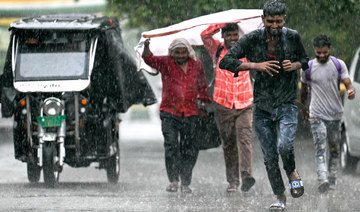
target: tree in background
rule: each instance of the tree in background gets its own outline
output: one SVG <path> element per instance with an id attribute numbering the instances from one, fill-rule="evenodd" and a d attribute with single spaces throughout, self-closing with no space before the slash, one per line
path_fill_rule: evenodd
<path id="1" fill-rule="evenodd" d="M 310 57 L 314 57 L 312 46 L 312 41 L 315 36 L 320 33 L 328 34 L 332 39 L 334 55 L 341 58 L 349 64 L 354 52 L 360 44 L 358 37 L 360 33 L 360 26 L 357 22 L 360 18 L 360 0 L 319 0 L 315 1 L 311 0 L 282 0 L 287 4 L 288 10 L 288 17 L 286 26 L 297 29 L 301 35 L 305 46 Z M 231 9 L 261 9 L 267 0 L 250 1 L 228 0 L 182 0 L 138 0 L 134 1 L 122 0 L 109 0 L 108 13 L 121 19 L 127 19 L 129 27 L 147 30 L 163 27 L 178 23 L 185 20 L 200 16 Z"/>

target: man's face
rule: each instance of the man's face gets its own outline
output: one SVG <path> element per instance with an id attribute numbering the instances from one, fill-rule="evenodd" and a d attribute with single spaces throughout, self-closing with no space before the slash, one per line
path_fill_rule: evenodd
<path id="1" fill-rule="evenodd" d="M 323 64 L 327 62 L 329 58 L 331 50 L 331 47 L 327 46 L 323 46 L 325 47 L 314 47 L 315 56 L 316 56 L 318 62 Z"/>
<path id="2" fill-rule="evenodd" d="M 240 36 L 239 35 L 239 31 L 229 31 L 222 33 L 222 36 L 224 40 L 225 47 L 228 49 L 229 49 L 233 46 L 234 46 L 237 41 L 238 41 Z"/>
<path id="3" fill-rule="evenodd" d="M 285 23 L 286 17 L 286 15 L 278 15 L 272 16 L 268 15 L 264 16 L 262 14 L 262 20 L 266 30 L 269 35 L 274 36 L 280 36 L 282 32 L 282 29 Z"/>
<path id="4" fill-rule="evenodd" d="M 189 57 L 189 55 L 188 51 L 186 47 L 177 47 L 176 49 L 175 47 L 173 58 L 174 56 L 175 63 L 180 65 L 184 64 L 188 61 Z"/>

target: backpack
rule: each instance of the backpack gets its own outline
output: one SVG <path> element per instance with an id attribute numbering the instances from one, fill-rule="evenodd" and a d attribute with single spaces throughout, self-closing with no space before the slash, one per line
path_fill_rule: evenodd
<path id="1" fill-rule="evenodd" d="M 216 69 L 218 60 L 222 51 L 224 48 L 225 47 L 220 44 L 222 43 L 219 43 L 215 56 L 215 58 L 213 64 L 213 71 L 211 81 L 208 85 L 208 87 L 210 87 L 214 86 L 215 78 Z"/>
<path id="2" fill-rule="evenodd" d="M 214 69 L 216 69 L 217 63 L 221 53 L 224 48 L 225 47 L 220 44 L 222 43 L 219 43 L 215 56 L 214 63 Z"/>
<path id="3" fill-rule="evenodd" d="M 342 69 L 341 65 L 339 61 L 336 57 L 332 56 L 330 56 L 331 59 L 336 67 L 336 68 L 338 72 L 338 89 L 340 90 L 341 77 L 341 73 Z M 305 75 L 307 82 L 308 85 L 311 90 L 311 70 L 313 62 L 315 59 L 314 60 L 310 60 L 308 63 L 309 68 L 305 70 Z"/>

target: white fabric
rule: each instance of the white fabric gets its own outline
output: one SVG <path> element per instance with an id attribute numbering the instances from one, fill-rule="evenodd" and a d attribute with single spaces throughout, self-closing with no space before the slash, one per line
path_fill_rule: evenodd
<path id="1" fill-rule="evenodd" d="M 187 48 L 189 55 L 189 57 L 195 60 L 196 62 L 196 57 L 195 52 L 191 45 L 190 44 L 186 39 L 182 38 L 178 38 L 174 40 L 173 40 L 169 47 L 168 51 L 168 55 L 171 56 L 173 56 L 175 49 L 179 47 L 183 47 Z"/>
<path id="2" fill-rule="evenodd" d="M 150 31 L 142 32 L 142 35 L 138 44 L 135 48 L 139 70 L 143 69 L 150 73 L 156 74 L 157 71 L 147 66 L 141 57 L 143 50 L 143 45 L 145 40 L 150 36 L 150 50 L 156 55 L 167 55 L 169 46 L 172 41 L 177 38 L 185 38 L 191 45 L 198 46 L 204 45 L 199 34 L 211 24 L 222 23 L 238 23 L 240 28 L 245 34 L 249 32 L 262 27 L 263 25 L 261 17 L 263 12 L 262 9 L 233 9 L 202 16 L 184 21 L 167 27 L 155 29 Z M 222 41 L 221 34 L 220 32 L 212 36 L 216 39 Z M 168 36 L 164 34 L 168 32 Z"/>

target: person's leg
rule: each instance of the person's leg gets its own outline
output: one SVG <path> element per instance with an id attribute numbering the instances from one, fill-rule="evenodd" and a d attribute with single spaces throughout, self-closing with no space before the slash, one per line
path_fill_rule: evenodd
<path id="1" fill-rule="evenodd" d="M 297 108 L 295 105 L 287 104 L 288 105 L 283 105 L 278 108 L 277 118 L 279 121 L 279 126 L 278 145 L 278 149 L 283 161 L 283 167 L 286 173 L 292 173 L 295 169 L 295 159 L 294 148 L 293 146 L 296 134 L 298 120 L 297 119 Z"/>
<path id="2" fill-rule="evenodd" d="M 191 183 L 192 175 L 192 171 L 196 163 L 199 151 L 196 144 L 195 136 L 196 130 L 197 116 L 192 116 L 188 117 L 185 117 L 181 120 L 183 121 L 181 130 L 180 131 L 180 155 L 181 153 L 180 175 L 182 188 L 189 189 L 182 192 L 188 193 L 192 191 L 188 187 Z"/>
<path id="3" fill-rule="evenodd" d="M 269 180 L 274 194 L 278 196 L 278 197 L 284 195 L 285 188 L 283 182 L 279 165 L 278 153 L 277 148 L 276 142 L 277 135 L 276 122 L 272 118 L 272 114 L 266 112 L 259 109 L 255 109 L 254 116 L 255 131 L 261 146 L 262 151 L 263 153 L 264 161 Z"/>
<path id="4" fill-rule="evenodd" d="M 327 166 L 326 151 L 327 131 L 325 123 L 320 119 L 316 117 L 314 117 L 310 119 L 311 131 L 312 129 L 312 131 L 315 148 L 315 160 L 317 168 L 317 178 L 319 182 L 319 186 L 324 185 L 328 183 L 328 173 Z"/>
<path id="5" fill-rule="evenodd" d="M 241 187 L 243 191 L 247 191 L 255 184 L 255 180 L 252 176 L 252 146 L 251 139 L 252 133 L 253 115 L 253 111 L 251 106 L 250 108 L 246 108 L 241 110 L 236 110 L 237 115 L 236 122 L 237 142 L 239 150 L 240 169 L 242 181 L 242 185 Z"/>
<path id="6" fill-rule="evenodd" d="M 328 135 L 329 149 L 329 154 L 328 171 L 329 175 L 328 178 L 331 188 L 334 189 L 336 184 L 336 176 L 339 165 L 339 153 L 341 134 L 341 122 L 339 121 L 329 121 L 331 122 L 327 122 Z"/>
<path id="7" fill-rule="evenodd" d="M 291 184 L 291 192 L 292 196 L 296 198 L 302 196 L 304 192 L 304 188 L 303 187 L 301 178 L 296 170 L 295 159 L 294 147 L 293 146 L 296 134 L 298 119 L 297 120 L 298 114 L 298 109 L 296 105 L 290 104 L 286 104 L 278 107 L 276 115 L 279 123 L 278 147 L 283 163 L 283 167 L 286 173 Z"/>
<path id="8" fill-rule="evenodd" d="M 180 153 L 180 149 L 178 139 L 179 132 L 178 128 L 180 123 L 178 118 L 177 118 L 173 115 L 166 112 L 161 111 L 160 114 L 162 130 L 163 135 L 164 139 L 165 159 L 165 161 L 166 169 L 169 181 L 173 183 L 174 182 L 178 182 L 179 180 L 179 169 Z"/>
<path id="9" fill-rule="evenodd" d="M 236 139 L 236 134 L 235 119 L 234 110 L 229 109 L 221 105 L 217 104 L 216 107 L 216 117 L 218 125 L 220 135 L 222 140 L 222 144 L 224 155 L 227 182 L 229 183 L 228 191 L 236 191 L 236 190 L 240 183 L 239 176 L 239 157 L 237 144 Z"/>

